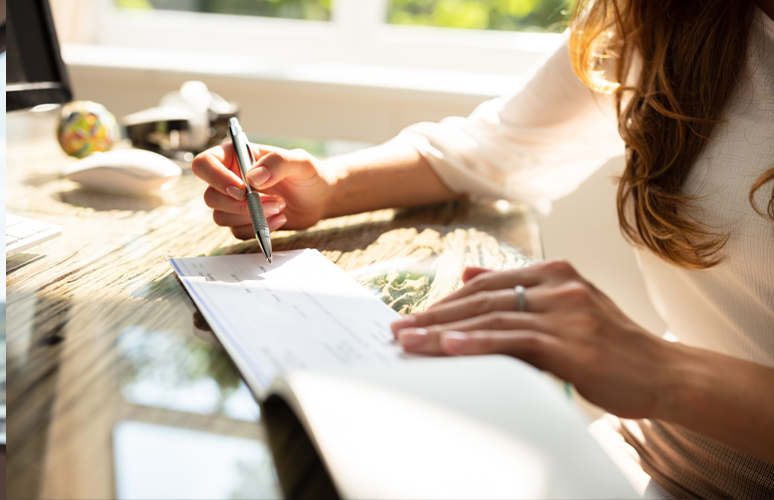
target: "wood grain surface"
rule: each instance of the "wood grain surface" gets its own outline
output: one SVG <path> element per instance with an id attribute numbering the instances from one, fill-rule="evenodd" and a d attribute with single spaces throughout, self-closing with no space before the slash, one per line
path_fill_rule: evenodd
<path id="1" fill-rule="evenodd" d="M 170 267 L 167 258 L 259 252 L 256 241 L 241 242 L 212 222 L 210 210 L 202 203 L 203 183 L 187 172 L 170 191 L 142 197 L 86 190 L 60 177 L 61 169 L 71 160 L 60 151 L 52 134 L 39 134 L 40 124 L 9 115 L 9 140 L 7 154 L 7 211 L 62 226 L 64 235 L 7 261 L 7 352 L 8 450 L 7 488 L 8 498 L 113 498 L 116 494 L 116 455 L 114 429 L 119 422 L 143 422 L 265 442 L 257 405 L 245 403 L 244 387 L 230 361 L 211 335 L 193 325 L 193 306 Z M 506 203 L 478 204 L 465 201 L 418 208 L 380 211 L 323 221 L 307 231 L 277 231 L 271 236 L 274 250 L 316 248 L 402 314 L 421 309 L 459 286 L 459 274 L 466 264 L 508 269 L 541 257 L 538 229 L 530 212 Z M 38 137 L 22 141 L 10 138 L 13 126 L 28 127 L 17 135 Z M 240 400 L 241 414 L 231 409 Z M 255 493 L 248 484 L 241 494 Z"/>

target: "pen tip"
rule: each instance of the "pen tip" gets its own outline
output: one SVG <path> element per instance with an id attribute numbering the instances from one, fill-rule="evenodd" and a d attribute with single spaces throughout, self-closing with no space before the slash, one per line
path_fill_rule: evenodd
<path id="1" fill-rule="evenodd" d="M 271 263 L 272 263 L 272 257 L 268 257 L 268 262 Z"/>

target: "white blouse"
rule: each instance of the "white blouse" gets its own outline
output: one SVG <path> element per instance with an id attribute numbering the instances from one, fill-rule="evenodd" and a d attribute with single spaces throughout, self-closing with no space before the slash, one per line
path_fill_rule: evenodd
<path id="1" fill-rule="evenodd" d="M 724 122 L 716 126 L 711 140 L 696 161 L 684 186 L 684 193 L 694 196 L 701 222 L 730 234 L 721 264 L 706 270 L 683 269 L 663 260 L 645 248 L 636 247 L 639 262 L 652 302 L 668 326 L 668 330 L 682 342 L 774 367 L 774 221 L 755 212 L 749 201 L 749 191 L 757 177 L 774 167 L 774 21 L 756 8 L 746 67 L 736 91 L 727 106 Z M 419 123 L 404 130 L 399 136 L 410 143 L 427 159 L 448 188 L 480 198 L 502 198 L 526 202 L 543 214 L 550 212 L 551 202 L 571 192 L 611 157 L 623 154 L 625 145 L 618 134 L 613 98 L 593 92 L 583 84 L 571 68 L 566 34 L 564 43 L 530 77 L 524 87 L 509 95 L 483 103 L 468 118 L 452 117 L 437 123 Z M 774 492 L 774 466 L 761 462 L 770 490 L 715 490 L 713 471 L 696 461 L 716 460 L 724 467 L 753 459 L 675 426 L 649 421 L 618 421 L 623 427 L 616 429 L 637 452 L 642 467 L 675 495 L 702 495 Z M 756 204 L 764 212 L 773 192 L 770 182 L 757 191 Z M 660 447 L 668 459 L 642 458 Z M 690 468 L 693 479 L 686 479 L 683 468 Z M 709 489 L 682 484 L 699 482 Z M 741 470 L 739 481 L 751 480 Z M 687 446 L 699 439 L 707 443 Z"/>

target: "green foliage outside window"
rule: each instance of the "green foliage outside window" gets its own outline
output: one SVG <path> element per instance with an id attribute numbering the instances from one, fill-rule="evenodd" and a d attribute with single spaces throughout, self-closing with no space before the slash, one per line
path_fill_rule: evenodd
<path id="1" fill-rule="evenodd" d="M 567 14 L 571 0 L 388 0 L 388 5 L 386 21 L 391 24 L 432 26 L 455 28 L 515 31 L 560 32 L 566 27 Z M 114 0 L 119 8 L 173 10 L 313 20 L 330 20 L 332 0 Z"/>
<path id="2" fill-rule="evenodd" d="M 331 0 L 115 0 L 118 8 L 173 10 L 241 15 L 326 21 L 330 20 L 331 8 Z"/>
<path id="3" fill-rule="evenodd" d="M 566 28 L 570 6 L 567 0 L 389 0 L 388 15 L 388 22 L 393 24 L 435 26 L 440 27 L 513 31 L 560 32 Z"/>

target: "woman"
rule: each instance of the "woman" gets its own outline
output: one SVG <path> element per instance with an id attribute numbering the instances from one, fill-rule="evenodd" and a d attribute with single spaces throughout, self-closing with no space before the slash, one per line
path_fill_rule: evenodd
<path id="1" fill-rule="evenodd" d="M 247 177 L 261 191 L 271 230 L 305 228 L 324 218 L 380 208 L 432 203 L 464 196 L 517 199 L 547 213 L 551 201 L 571 191 L 605 160 L 626 150 L 626 167 L 619 184 L 617 204 L 622 232 L 635 246 L 649 291 L 675 342 L 651 334 L 627 318 L 614 303 L 563 261 L 548 261 L 524 269 L 494 272 L 472 267 L 464 271 L 462 288 L 424 312 L 393 323 L 394 332 L 406 351 L 455 355 L 503 353 L 518 357 L 573 384 L 584 397 L 612 414 L 592 425 L 593 432 L 641 492 L 667 497 L 774 497 L 774 75 L 774 1 L 601 0 L 577 3 L 566 41 L 516 93 L 482 104 L 471 116 L 412 126 L 385 145 L 322 162 L 304 152 L 254 146 L 259 160 Z M 204 196 L 217 224 L 230 227 L 238 238 L 251 238 L 252 230 L 230 148 L 214 148 L 196 158 L 193 172 L 210 184 Z"/>

